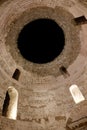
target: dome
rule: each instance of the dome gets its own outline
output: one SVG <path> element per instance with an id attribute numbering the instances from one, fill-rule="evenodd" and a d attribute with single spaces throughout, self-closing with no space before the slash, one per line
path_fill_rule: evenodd
<path id="1" fill-rule="evenodd" d="M 87 85 L 86 81 L 87 77 L 87 59 L 86 61 L 87 53 L 87 4 L 86 0 L 80 1 L 82 0 L 1 0 L 0 3 L 0 110 L 1 124 L 0 126 L 1 130 L 19 130 L 17 129 L 26 130 L 87 130 L 87 120 L 86 116 L 87 98 Z M 70 86 L 74 85 L 74 87 Z"/>

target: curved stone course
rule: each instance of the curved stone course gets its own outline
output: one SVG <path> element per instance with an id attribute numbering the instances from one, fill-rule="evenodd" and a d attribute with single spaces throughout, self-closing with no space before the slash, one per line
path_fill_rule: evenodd
<path id="1" fill-rule="evenodd" d="M 34 130 L 65 130 L 70 128 L 66 127 L 68 119 L 69 119 L 72 112 L 77 105 L 75 104 L 69 91 L 69 87 L 73 84 L 77 84 L 86 100 L 87 98 L 87 59 L 86 61 L 87 55 L 87 24 L 82 24 L 76 25 L 75 18 L 82 16 L 86 17 L 87 7 L 79 0 L 76 1 L 74 0 L 19 0 L 1 0 L 0 3 L 0 116 L 1 114 L 0 129 L 3 130 L 21 130 L 29 130 L 27 129 Z M 64 48 L 60 54 L 52 61 L 48 63 L 40 64 L 34 63 L 25 59 L 21 54 L 17 46 L 17 41 L 19 34 L 25 25 L 33 20 L 42 18 L 48 18 L 54 20 L 63 30 L 65 37 L 65 44 Z M 3 105 L 5 98 L 6 91 L 7 91 L 9 86 L 13 86 L 18 92 L 19 97 L 18 100 L 18 112 L 16 121 L 5 118 L 7 117 L 2 117 L 2 113 Z M 18 78 L 14 78 L 15 69 L 19 71 Z M 81 130 L 85 130 L 84 124 Z M 83 112 L 82 108 L 79 114 Z M 79 130 L 79 127 L 74 129 Z M 15 77 L 18 75 L 16 73 Z"/>

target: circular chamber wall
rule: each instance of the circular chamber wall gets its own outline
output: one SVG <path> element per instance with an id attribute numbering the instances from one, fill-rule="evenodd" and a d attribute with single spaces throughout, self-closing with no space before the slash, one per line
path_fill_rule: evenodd
<path id="1" fill-rule="evenodd" d="M 60 28 L 56 22 L 50 19 L 38 19 L 29 23 L 25 26 L 24 27 L 20 33 L 19 35 L 17 45 L 18 43 L 18 48 L 23 57 L 29 61 L 33 62 L 34 63 L 42 64 L 47 63 L 52 61 L 58 56 L 59 56 L 62 51 L 64 47 L 65 41 L 64 34 L 62 28 Z"/>
<path id="2" fill-rule="evenodd" d="M 27 126 L 29 130 L 28 124 L 29 125 L 32 123 L 33 128 L 31 129 L 43 129 L 52 129 L 50 128 L 57 129 L 59 128 L 64 130 L 66 121 L 68 115 L 67 115 L 70 111 L 75 105 L 71 96 L 69 92 L 69 87 L 72 83 L 76 83 L 83 91 L 86 90 L 86 81 L 87 75 L 83 73 L 86 72 L 86 71 L 83 64 L 84 64 L 86 60 L 85 56 L 82 56 L 84 51 L 87 54 L 85 49 L 84 42 L 83 43 L 84 37 L 80 45 L 80 39 L 79 33 L 82 31 L 77 29 L 80 28 L 74 24 L 74 20 L 73 20 L 76 15 L 72 15 L 77 10 L 77 6 L 74 6 L 76 10 L 73 9 L 73 10 L 72 14 L 68 12 L 69 10 L 69 5 L 66 12 L 65 8 L 59 7 L 53 7 L 54 3 L 53 1 L 52 7 L 47 7 L 50 6 L 50 1 L 45 4 L 47 6 L 43 7 L 42 7 L 39 2 L 39 5 L 29 5 L 31 1 L 26 2 L 26 0 L 22 2 L 22 1 L 18 0 L 20 1 L 12 1 L 8 8 L 5 4 L 5 8 L 2 10 L 1 14 L 1 28 L 0 30 L 1 34 L 0 38 L 1 37 L 3 33 L 3 39 L 0 40 L 2 41 L 1 48 L 1 58 L 7 62 L 4 63 L 0 62 L 2 64 L 2 68 L 6 73 L 6 67 L 9 73 L 11 69 L 11 71 L 10 75 L 6 75 L 3 73 L 1 73 L 1 90 L 3 90 L 1 94 L 2 95 L 1 100 L 1 102 L 4 98 L 4 94 L 7 87 L 7 86 L 12 85 L 16 87 L 19 91 L 19 101 L 18 108 L 19 106 L 18 115 L 18 119 L 27 121 L 28 125 Z M 33 21 L 34 21 L 38 19 L 50 19 L 56 22 L 57 24 L 63 31 L 65 39 L 65 43 L 64 47 L 62 51 L 55 59 L 50 62 L 41 64 L 34 63 L 24 58 L 21 54 L 17 44 L 19 35 L 25 26 Z M 8 79 L 13 73 L 15 69 L 15 67 L 21 67 L 19 68 L 21 72 L 20 78 L 17 82 L 13 82 L 12 78 Z M 70 75 L 71 76 L 65 79 L 62 75 L 61 77 L 60 68 L 63 65 L 62 69 L 64 72 L 67 67 Z M 38 123 L 39 128 L 38 128 L 34 125 L 35 123 L 40 121 L 38 120 L 41 119 L 41 124 Z M 64 118 L 65 121 L 62 124 L 61 122 L 63 118 L 61 118 L 62 116 L 66 116 L 66 119 Z M 56 2 L 55 0 L 55 6 L 59 6 Z M 53 117 L 53 120 L 50 119 L 50 117 Z M 50 122 L 49 121 L 45 121 L 43 120 L 48 120 L 49 118 Z M 60 127 L 56 126 L 58 123 Z M 64 6 L 66 5 L 64 4 L 60 4 Z M 52 76 L 58 76 L 57 78 Z M 53 75 L 51 76 L 48 77 L 48 75 Z M 48 127 L 45 127 L 45 123 L 46 125 Z M 80 51 L 80 46 L 81 46 L 81 50 Z M 42 77 L 42 76 L 46 76 L 46 77 Z M 83 52 L 81 52 L 82 49 Z M 23 7 L 21 8 L 18 7 Z M 2 49 L 3 46 L 3 51 Z"/>
<path id="3" fill-rule="evenodd" d="M 50 75 L 57 76 L 61 75 L 60 69 L 62 65 L 66 68 L 67 68 L 72 64 L 78 55 L 79 53 L 80 47 L 79 32 L 79 28 L 75 26 L 74 18 L 72 14 L 71 14 L 61 7 L 52 8 L 48 7 L 36 7 L 28 10 L 24 12 L 13 21 L 10 26 L 10 29 L 6 38 L 6 43 L 7 49 L 11 54 L 16 63 L 25 69 L 25 70 L 37 75 L 42 76 L 46 76 Z"/>
<path id="4" fill-rule="evenodd" d="M 82 0 L 84 1 L 78 0 L 78 2 L 79 2 L 83 5 L 85 5 L 83 6 L 87 8 L 87 0 Z"/>

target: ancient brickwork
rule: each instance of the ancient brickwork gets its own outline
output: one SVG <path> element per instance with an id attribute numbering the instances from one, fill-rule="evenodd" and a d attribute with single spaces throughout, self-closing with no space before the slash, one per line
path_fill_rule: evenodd
<path id="1" fill-rule="evenodd" d="M 86 22 L 87 14 L 86 1 L 74 0 L 1 0 L 0 3 L 0 119 L 1 117 L 0 124 L 0 130 L 69 130 L 67 129 L 74 130 L 87 130 L 86 125 L 87 121 L 86 102 L 83 103 L 83 107 L 79 105 L 75 104 L 68 88 L 73 84 L 79 85 L 78 86 L 87 101 L 87 41 L 87 24 L 81 19 L 84 16 Z M 24 26 L 31 21 L 40 18 L 47 18 L 55 20 L 58 25 L 63 29 L 65 37 L 65 45 L 63 50 L 61 54 L 56 58 L 52 61 L 46 64 L 36 64 L 26 60 L 21 54 L 17 46 L 17 39 L 21 30 L 22 30 Z M 18 98 L 18 107 L 17 120 L 13 120 L 2 116 L 3 106 L 7 90 L 9 86 L 13 86 L 18 92 L 19 97 Z M 77 25 L 76 18 L 80 18 L 81 22 Z M 17 73 L 14 72 L 18 69 Z"/>

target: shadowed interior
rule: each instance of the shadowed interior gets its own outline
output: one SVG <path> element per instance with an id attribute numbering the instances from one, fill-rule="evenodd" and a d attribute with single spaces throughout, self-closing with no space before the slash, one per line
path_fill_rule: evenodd
<path id="1" fill-rule="evenodd" d="M 54 20 L 48 19 L 38 19 L 33 21 L 32 21 L 26 25 L 24 27 L 21 31 L 19 35 L 17 43 L 18 47 L 18 48 L 20 51 L 20 52 L 24 58 L 34 63 L 42 64 L 47 63 L 52 61 L 58 56 L 59 56 L 63 49 L 65 44 L 65 40 L 64 33 L 62 29 Z"/>

